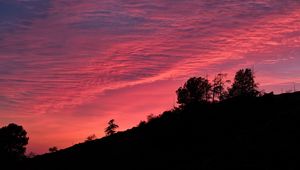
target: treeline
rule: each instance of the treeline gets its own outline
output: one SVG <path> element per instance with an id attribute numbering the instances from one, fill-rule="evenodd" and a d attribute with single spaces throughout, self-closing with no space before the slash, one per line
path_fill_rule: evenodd
<path id="1" fill-rule="evenodd" d="M 226 74 L 221 73 L 216 75 L 212 82 L 205 78 L 201 77 L 193 77 L 187 80 L 185 84 L 176 91 L 177 95 L 177 102 L 182 106 L 180 107 L 193 103 L 206 103 L 220 101 L 230 98 L 240 96 L 255 97 L 260 95 L 262 93 L 258 89 L 258 85 L 255 81 L 253 71 L 247 67 L 246 69 L 242 69 L 236 72 L 233 83 L 230 87 L 226 88 L 226 84 L 230 83 L 230 80 L 226 80 Z"/>
<path id="2" fill-rule="evenodd" d="M 246 69 L 242 69 L 236 72 L 234 79 L 234 81 L 231 86 L 227 85 L 231 82 L 226 79 L 226 74 L 217 74 L 211 82 L 207 78 L 199 77 L 193 77 L 187 80 L 183 86 L 176 91 L 177 95 L 177 103 L 179 104 L 179 108 L 183 108 L 189 105 L 205 103 L 213 103 L 227 99 L 239 96 L 251 97 L 255 97 L 261 95 L 261 93 L 258 89 L 258 85 L 255 81 L 253 71 L 247 68 Z M 26 132 L 23 127 L 12 123 L 7 126 L 0 128 L 0 160 L 6 162 L 14 162 L 26 159 L 25 153 L 26 151 L 26 147 L 29 139 Z M 108 122 L 108 125 L 105 129 L 105 134 L 108 136 L 115 134 L 118 126 L 113 119 Z M 86 142 L 97 139 L 94 134 L 87 137 Z M 49 148 L 49 152 L 57 152 L 58 148 L 54 146 L 54 147 Z M 152 115 L 153 116 L 148 116 L 148 122 L 156 117 Z M 32 157 L 35 155 L 31 152 L 27 157 Z M 140 127 L 147 122 L 143 121 L 140 123 Z"/>

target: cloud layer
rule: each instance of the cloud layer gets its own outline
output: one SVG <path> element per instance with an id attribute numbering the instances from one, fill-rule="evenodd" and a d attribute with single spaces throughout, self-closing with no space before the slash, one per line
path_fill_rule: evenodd
<path id="1" fill-rule="evenodd" d="M 67 120 L 71 126 L 81 121 L 90 122 L 92 117 L 94 122 L 87 126 L 76 126 L 59 132 L 62 137 L 56 142 L 61 146 L 67 146 L 82 139 L 83 135 L 95 128 L 97 122 L 102 122 L 112 116 L 119 117 L 124 127 L 129 127 L 136 123 L 134 109 L 128 109 L 138 107 L 141 117 L 150 112 L 156 112 L 158 107 L 163 109 L 172 105 L 175 89 L 187 78 L 193 75 L 212 75 L 218 72 L 227 72 L 232 74 L 238 69 L 244 67 L 254 67 L 260 84 L 268 90 L 274 90 L 278 92 L 288 90 L 293 82 L 300 83 L 300 28 L 300 3 L 294 0 L 280 1 L 259 0 L 253 1 L 247 1 L 235 0 L 231 1 L 167 0 L 140 1 L 104 0 L 87 0 L 83 1 L 73 0 L 18 0 L 0 1 L 0 123 L 3 124 L 14 121 L 18 121 L 28 127 L 33 139 L 38 152 L 50 145 L 39 141 L 38 137 L 45 135 L 48 141 L 55 142 L 52 130 L 60 129 L 63 125 L 61 119 Z M 144 92 L 143 88 L 138 88 L 129 94 L 145 94 L 138 97 L 150 105 L 139 108 L 134 98 L 124 94 L 132 86 L 137 87 L 146 87 L 160 98 L 164 99 L 154 109 L 155 99 Z M 40 126 L 44 126 L 45 133 L 35 129 Z M 82 128 L 87 129 L 77 134 L 71 133 Z M 127 110 L 123 107 L 115 109 L 119 105 L 126 105 Z M 170 93 L 163 93 L 161 89 L 165 89 Z M 108 89 L 110 95 L 103 96 Z M 65 138 L 65 133 L 72 134 Z M 165 86 L 160 86 L 162 81 Z M 123 95 L 123 100 L 118 99 Z M 117 99 L 117 103 L 111 102 Z"/>

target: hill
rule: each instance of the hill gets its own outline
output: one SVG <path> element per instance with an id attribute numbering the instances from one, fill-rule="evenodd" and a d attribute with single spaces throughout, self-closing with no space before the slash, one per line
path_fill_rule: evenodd
<path id="1" fill-rule="evenodd" d="M 226 100 L 218 103 L 208 104 L 199 104 L 189 105 L 183 108 L 177 108 L 166 112 L 144 124 L 142 123 L 137 127 L 103 138 L 75 145 L 69 148 L 53 153 L 41 155 L 27 161 L 21 165 L 22 169 L 39 170 L 47 170 L 92 169 L 124 169 L 133 170 L 138 169 L 142 170 L 153 169 L 171 169 L 175 170 L 184 169 L 188 170 L 197 169 L 287 169 L 296 169 L 300 159 L 297 139 L 300 133 L 298 124 L 300 112 L 300 92 L 276 95 L 271 94 L 260 97 L 238 97 Z"/>

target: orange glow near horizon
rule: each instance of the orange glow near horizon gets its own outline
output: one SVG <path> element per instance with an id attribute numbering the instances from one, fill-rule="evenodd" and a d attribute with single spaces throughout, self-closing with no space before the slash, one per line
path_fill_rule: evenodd
<path id="1" fill-rule="evenodd" d="M 101 138 L 108 120 L 114 118 L 122 130 L 135 126 L 149 114 L 159 114 L 173 107 L 176 103 L 175 91 L 191 76 L 207 76 L 211 78 L 219 72 L 227 73 L 230 80 L 238 69 L 248 67 L 253 68 L 261 90 L 279 93 L 300 88 L 300 2 L 292 1 L 279 1 L 257 0 L 249 2 L 238 0 L 228 2 L 191 0 L 187 1 L 162 0 L 146 1 L 95 0 L 77 1 L 57 1 L 13 0 L 8 2 L 0 2 L 0 127 L 14 122 L 24 126 L 30 138 L 28 152 L 44 153 L 50 147 L 64 148 L 83 141 L 88 135 L 95 134 Z"/>

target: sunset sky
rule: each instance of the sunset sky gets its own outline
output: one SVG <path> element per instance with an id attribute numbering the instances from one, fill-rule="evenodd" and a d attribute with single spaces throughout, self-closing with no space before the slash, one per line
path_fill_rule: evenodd
<path id="1" fill-rule="evenodd" d="M 193 76 L 206 76 L 210 79 L 219 72 L 227 73 L 230 80 L 238 69 L 248 67 L 253 68 L 261 90 L 281 93 L 295 88 L 300 90 L 300 1 L 295 0 L 161 0 L 0 0 L 0 127 L 12 122 L 22 125 L 27 130 L 29 138 L 28 152 L 42 153 L 47 152 L 49 147 L 64 148 L 83 141 L 88 135 L 95 134 L 99 137 L 104 136 L 104 129 L 109 119 L 114 118 L 122 130 L 135 126 L 149 114 L 159 114 L 173 107 L 176 103 L 176 89 L 183 84 L 186 79 Z"/>

